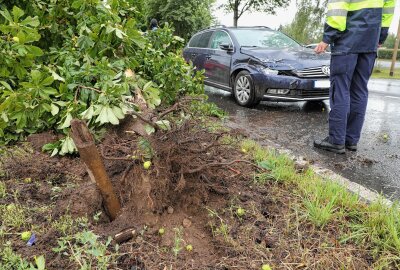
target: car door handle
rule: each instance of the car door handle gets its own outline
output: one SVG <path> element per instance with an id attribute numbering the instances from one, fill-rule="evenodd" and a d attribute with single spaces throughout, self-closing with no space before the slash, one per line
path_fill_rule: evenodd
<path id="1" fill-rule="evenodd" d="M 211 55 L 207 55 L 206 58 L 207 60 L 211 59 Z"/>
<path id="2" fill-rule="evenodd" d="M 196 57 L 197 55 L 197 53 L 192 53 L 191 55 L 192 57 Z"/>

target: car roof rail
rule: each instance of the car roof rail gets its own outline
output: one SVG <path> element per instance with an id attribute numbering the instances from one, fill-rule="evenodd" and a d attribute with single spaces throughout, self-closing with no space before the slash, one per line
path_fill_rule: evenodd
<path id="1" fill-rule="evenodd" d="M 206 28 L 200 30 L 199 32 L 200 32 L 211 29 L 216 28 L 225 28 L 228 26 L 224 25 L 220 24 L 221 25 L 213 25 Z"/>

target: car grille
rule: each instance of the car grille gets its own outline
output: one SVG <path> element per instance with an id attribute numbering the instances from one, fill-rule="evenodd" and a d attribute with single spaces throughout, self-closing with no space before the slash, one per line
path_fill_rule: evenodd
<path id="1" fill-rule="evenodd" d="M 299 90 L 302 92 L 300 92 L 301 94 L 300 95 L 305 98 L 318 97 L 329 97 L 329 89 L 316 89 L 312 90 Z"/>
<path id="2" fill-rule="evenodd" d="M 325 67 L 318 67 L 314 68 L 309 68 L 301 70 L 296 70 L 292 72 L 297 76 L 301 78 L 314 78 L 329 77 L 329 75 L 325 74 L 323 71 L 324 68 L 327 68 Z"/>

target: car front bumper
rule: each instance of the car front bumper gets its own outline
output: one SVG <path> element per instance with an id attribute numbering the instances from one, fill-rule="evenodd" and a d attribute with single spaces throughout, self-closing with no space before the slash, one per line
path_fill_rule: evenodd
<path id="1" fill-rule="evenodd" d="M 257 73 L 253 73 L 252 76 L 255 88 L 257 98 L 261 100 L 269 100 L 292 101 L 322 100 L 329 99 L 329 86 L 317 87 L 316 85 L 316 81 L 320 82 L 323 81 L 329 81 L 329 78 L 304 79 L 292 76 L 276 75 L 268 75 Z M 270 93 L 270 91 L 281 92 L 283 93 Z M 282 89 L 284 91 L 277 91 Z"/>

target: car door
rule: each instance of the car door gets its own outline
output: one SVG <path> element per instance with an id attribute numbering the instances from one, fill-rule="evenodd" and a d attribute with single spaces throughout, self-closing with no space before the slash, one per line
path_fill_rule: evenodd
<path id="1" fill-rule="evenodd" d="M 211 39 L 210 45 L 210 54 L 206 56 L 205 69 L 205 73 L 209 81 L 216 84 L 220 84 L 224 86 L 229 86 L 230 74 L 232 55 L 233 51 L 229 51 L 223 50 L 220 47 L 221 44 L 227 44 L 233 46 L 232 40 L 227 32 L 222 30 L 217 30 L 219 31 L 215 31 Z"/>
<path id="2" fill-rule="evenodd" d="M 184 58 L 188 61 L 192 61 L 193 65 L 198 69 L 200 70 L 205 68 L 205 62 L 208 55 L 210 54 L 209 43 L 214 31 L 208 31 L 202 32 L 200 33 L 195 35 L 191 40 L 187 48 L 184 53 Z"/>

